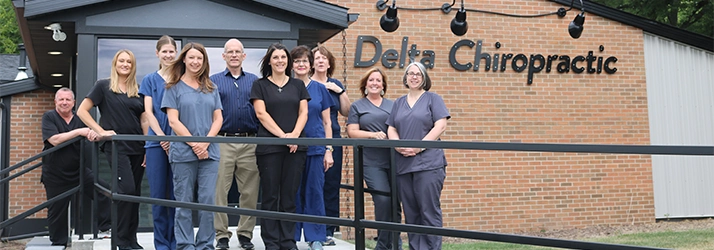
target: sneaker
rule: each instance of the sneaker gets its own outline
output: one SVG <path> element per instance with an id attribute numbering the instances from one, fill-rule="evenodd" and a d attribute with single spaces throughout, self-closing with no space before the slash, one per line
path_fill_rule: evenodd
<path id="1" fill-rule="evenodd" d="M 100 230 L 97 235 L 97 238 L 100 239 L 106 239 L 111 238 L 111 229 L 107 229 L 109 230 L 102 231 Z"/>
<path id="2" fill-rule="evenodd" d="M 240 245 L 241 248 L 245 250 L 254 250 L 255 246 L 254 245 L 251 241 L 251 239 L 245 236 L 239 235 L 238 238 Z"/>
<path id="3" fill-rule="evenodd" d="M 218 242 L 216 246 L 216 249 L 221 250 L 225 250 L 229 249 L 229 238 L 221 238 L 217 240 L 219 241 Z"/>
<path id="4" fill-rule="evenodd" d="M 310 243 L 309 249 L 312 250 L 323 250 L 322 242 L 318 241 L 314 241 Z"/>
<path id="5" fill-rule="evenodd" d="M 333 237 L 331 236 L 327 236 L 325 241 L 323 242 L 323 246 L 335 246 L 336 244 L 336 242 L 335 242 Z"/>

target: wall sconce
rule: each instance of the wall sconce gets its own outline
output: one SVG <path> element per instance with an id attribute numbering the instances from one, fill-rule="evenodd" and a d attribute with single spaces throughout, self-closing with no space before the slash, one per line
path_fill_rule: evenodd
<path id="1" fill-rule="evenodd" d="M 566 9 L 561 7 L 557 11 L 553 12 L 529 15 L 521 15 L 474 9 L 468 9 L 464 7 L 464 1 L 462 0 L 461 7 L 458 11 L 455 17 L 451 22 L 450 27 L 453 34 L 458 36 L 462 36 L 468 32 L 468 25 L 466 19 L 466 11 L 473 12 L 506 16 L 518 18 L 534 18 L 552 15 L 556 15 L 561 18 L 566 16 L 568 11 L 573 10 L 573 4 L 575 0 L 571 0 L 570 8 Z M 395 1 L 393 0 L 391 6 L 387 9 L 387 4 L 390 0 L 377 0 L 376 7 L 379 11 L 388 10 L 380 19 L 380 27 L 387 32 L 394 32 L 399 26 L 399 20 L 397 16 L 397 9 L 409 11 L 428 11 L 439 10 L 446 14 L 450 12 L 456 0 L 453 0 L 451 4 L 445 2 L 441 7 L 435 8 L 419 8 L 397 7 Z M 580 0 L 581 6 L 581 13 L 577 15 L 573 21 L 568 25 L 568 31 L 571 37 L 577 39 L 582 34 L 585 17 L 585 11 L 583 1 Z"/>
<path id="2" fill-rule="evenodd" d="M 58 23 L 53 23 L 49 25 L 44 27 L 45 29 L 54 31 L 53 32 L 52 37 L 54 41 L 59 41 L 57 42 L 65 41 L 67 37 L 65 33 L 61 31 L 61 25 Z"/>

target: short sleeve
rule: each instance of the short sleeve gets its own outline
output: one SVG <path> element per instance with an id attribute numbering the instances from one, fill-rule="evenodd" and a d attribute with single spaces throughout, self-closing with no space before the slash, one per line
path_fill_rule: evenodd
<path id="1" fill-rule="evenodd" d="M 322 96 L 322 100 L 321 105 L 322 110 L 325 110 L 330 108 L 336 105 L 331 96 L 329 92 L 324 85 L 320 84 L 317 86 L 320 86 L 320 92 Z"/>
<path id="2" fill-rule="evenodd" d="M 147 75 L 143 78 L 141 83 L 139 87 L 139 94 L 144 96 L 148 96 L 151 97 L 153 92 L 152 89 L 151 78 L 152 74 L 148 74 L 150 75 Z"/>
<path id="3" fill-rule="evenodd" d="M 347 124 L 358 124 L 359 122 L 359 113 L 356 103 L 358 103 L 359 102 L 354 102 L 350 107 L 350 108 L 347 119 Z"/>
<path id="4" fill-rule="evenodd" d="M 108 80 L 98 80 L 89 92 L 86 97 L 87 98 L 88 98 L 93 102 L 94 106 L 97 106 L 103 102 L 105 93 L 108 89 Z"/>
<path id="5" fill-rule="evenodd" d="M 48 144 L 48 139 L 54 135 L 58 134 L 60 132 L 59 131 L 53 120 L 51 116 L 51 112 L 47 112 L 43 115 L 42 120 L 42 139 L 46 146 L 50 146 Z"/>
<path id="6" fill-rule="evenodd" d="M 394 101 L 394 103 L 392 109 L 388 118 L 387 119 L 386 123 L 388 126 L 395 127 L 395 117 L 397 114 L 402 101 L 405 98 L 401 97 Z"/>
<path id="7" fill-rule="evenodd" d="M 265 98 L 262 87 L 263 83 L 261 80 L 256 80 L 252 86 L 250 94 L 250 99 L 251 103 L 255 100 L 265 100 Z"/>
<path id="8" fill-rule="evenodd" d="M 301 81 L 297 79 L 291 78 L 290 80 L 295 82 L 291 83 L 294 84 L 299 87 L 298 88 L 300 98 L 298 99 L 302 100 L 306 100 L 310 102 L 311 98 L 305 86 Z"/>
<path id="9" fill-rule="evenodd" d="M 431 106 L 429 107 L 431 110 L 432 117 L 432 121 L 435 122 L 443 118 L 450 119 L 451 117 L 449 114 L 448 110 L 442 98 L 442 97 L 437 94 L 433 94 L 432 97 Z"/>
<path id="10" fill-rule="evenodd" d="M 164 96 L 161 103 L 161 109 L 165 114 L 167 108 L 177 109 L 177 98 L 178 94 L 177 85 L 173 85 L 175 86 L 171 87 L 165 91 Z"/>
<path id="11" fill-rule="evenodd" d="M 214 91 L 212 92 L 214 99 L 214 111 L 217 110 L 223 110 L 223 108 L 220 96 L 218 89 L 214 89 Z"/>

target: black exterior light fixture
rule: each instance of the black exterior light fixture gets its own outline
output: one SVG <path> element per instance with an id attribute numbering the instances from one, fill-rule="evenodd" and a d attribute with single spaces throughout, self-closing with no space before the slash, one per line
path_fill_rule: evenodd
<path id="1" fill-rule="evenodd" d="M 565 17 L 569 11 L 573 10 L 573 4 L 576 0 L 572 0 L 569 9 L 561 7 L 557 11 L 537 14 L 523 15 L 486 10 L 470 9 L 464 8 L 464 0 L 461 0 L 461 7 L 457 12 L 455 18 L 453 18 L 450 24 L 450 28 L 453 34 L 457 36 L 464 36 L 468 31 L 468 24 L 466 20 L 466 12 L 472 12 L 497 15 L 516 18 L 538 18 L 547 16 L 556 15 L 560 18 Z M 449 14 L 457 0 L 452 0 L 452 4 L 445 3 L 439 7 L 429 8 L 415 8 L 402 6 L 397 8 L 395 1 L 392 0 L 392 5 L 388 7 L 389 0 L 378 0 L 375 7 L 380 11 L 387 9 L 386 13 L 380 17 L 380 27 L 387 32 L 393 32 L 397 30 L 400 24 L 397 15 L 397 9 L 404 11 L 440 11 L 444 14 Z M 569 25 L 568 30 L 571 37 L 576 39 L 581 36 L 585 19 L 585 9 L 583 4 L 583 0 L 579 0 L 581 5 L 581 11 Z"/>
<path id="2" fill-rule="evenodd" d="M 452 33 L 458 36 L 462 36 L 467 33 L 468 29 L 468 24 L 466 20 L 466 12 L 464 8 L 464 5 L 463 0 L 461 2 L 461 7 L 457 13 L 454 19 L 452 19 L 450 26 Z"/>
<path id="3" fill-rule="evenodd" d="M 568 27 L 568 31 L 571 37 L 575 39 L 578 39 L 581 35 L 583 31 L 583 26 L 585 19 L 585 11 L 582 0 L 580 0 L 581 6 L 581 13 L 579 13 L 569 25 Z M 572 3 L 571 1 L 571 5 L 572 7 Z"/>
<path id="4" fill-rule="evenodd" d="M 388 32 L 392 32 L 396 31 L 399 26 L 399 20 L 397 16 L 397 8 L 395 2 L 396 1 L 392 1 L 392 6 L 389 7 L 387 11 L 380 19 L 380 26 L 384 31 Z M 377 9 L 383 10 L 387 2 L 380 0 L 377 3 Z"/>

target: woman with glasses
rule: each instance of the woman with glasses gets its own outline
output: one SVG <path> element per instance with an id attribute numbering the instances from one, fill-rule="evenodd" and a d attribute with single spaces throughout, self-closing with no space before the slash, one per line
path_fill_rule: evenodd
<path id="1" fill-rule="evenodd" d="M 406 223 L 411 224 L 442 227 L 442 214 L 440 204 L 440 197 L 445 177 L 446 158 L 443 149 L 428 148 L 409 148 L 402 147 L 394 149 L 398 152 L 396 157 L 397 183 L 402 204 Z M 429 91 L 432 84 L 423 64 L 415 62 L 408 65 L 403 78 L 403 84 L 408 90 L 408 94 L 396 99 L 390 115 L 386 122 L 389 127 L 387 135 L 390 140 L 418 140 L 431 141 L 438 140 L 446 128 L 450 115 L 441 96 Z M 441 249 L 442 236 L 438 236 L 408 233 L 410 249 Z"/>
<path id="2" fill-rule="evenodd" d="M 305 46 L 297 46 L 290 52 L 293 59 L 293 73 L 295 77 L 303 82 L 311 98 L 308 103 L 308 118 L 304 129 L 306 138 L 332 138 L 330 107 L 334 106 L 333 100 L 325 86 L 310 79 L 310 73 L 313 60 L 312 52 Z M 318 216 L 325 216 L 323 190 L 325 179 L 325 172 L 333 166 L 332 146 L 314 145 L 308 147 L 306 164 L 301 183 L 296 199 L 297 213 Z M 304 237 L 311 250 L 322 249 L 322 245 L 326 238 L 326 225 L 304 222 L 297 222 L 295 237 L 296 241 L 300 240 L 301 233 L 304 233 Z"/>

